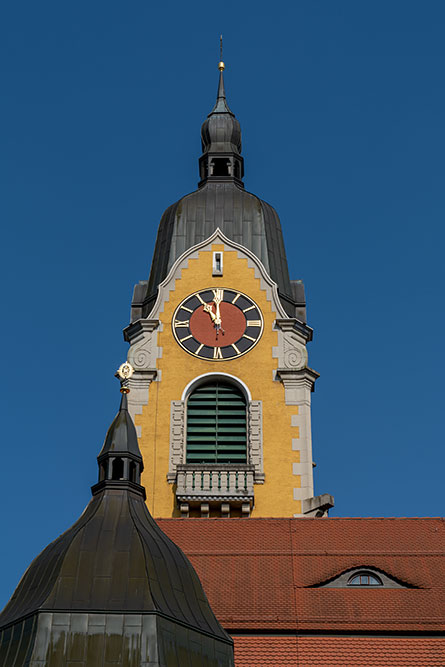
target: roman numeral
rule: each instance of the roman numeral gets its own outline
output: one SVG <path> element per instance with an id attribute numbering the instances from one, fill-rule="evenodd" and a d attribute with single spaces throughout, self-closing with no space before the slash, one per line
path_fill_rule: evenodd
<path id="1" fill-rule="evenodd" d="M 214 359 L 223 359 L 222 352 L 220 347 L 214 347 L 213 358 Z"/>
<path id="2" fill-rule="evenodd" d="M 188 327 L 189 325 L 189 320 L 183 321 L 176 320 L 174 323 L 174 326 L 179 328 L 180 327 Z"/>
<path id="3" fill-rule="evenodd" d="M 235 304 L 238 299 L 241 295 L 240 293 L 237 293 L 233 300 L 232 299 L 232 304 Z"/>
<path id="4" fill-rule="evenodd" d="M 201 351 L 204 346 L 204 344 L 200 344 L 196 351 L 195 352 L 196 355 L 198 355 L 200 351 Z"/>
<path id="5" fill-rule="evenodd" d="M 201 298 L 200 294 L 196 293 L 198 294 L 195 295 L 201 303 L 202 305 L 206 305 L 202 298 Z"/>
<path id="6" fill-rule="evenodd" d="M 255 308 L 255 305 L 253 305 L 245 309 L 243 309 L 243 312 L 247 312 Z"/>
<path id="7" fill-rule="evenodd" d="M 222 289 L 216 289 L 212 290 L 214 295 L 214 299 L 221 301 L 223 300 L 224 296 L 224 290 Z"/>
<path id="8" fill-rule="evenodd" d="M 179 339 L 181 343 L 182 342 L 185 341 L 193 337 L 191 334 L 181 339 Z"/>
<path id="9" fill-rule="evenodd" d="M 250 326 L 261 327 L 261 320 L 247 320 L 247 326 Z"/>
<path id="10" fill-rule="evenodd" d="M 182 309 L 190 313 L 193 313 L 193 310 L 185 306 L 181 306 L 181 310 Z"/>
<path id="11" fill-rule="evenodd" d="M 244 334 L 243 337 L 244 338 L 245 338 L 251 341 L 255 342 L 256 339 L 248 335 Z"/>
<path id="12" fill-rule="evenodd" d="M 235 344 L 232 344 L 233 349 L 234 349 L 237 354 L 240 354 L 240 351 Z"/>

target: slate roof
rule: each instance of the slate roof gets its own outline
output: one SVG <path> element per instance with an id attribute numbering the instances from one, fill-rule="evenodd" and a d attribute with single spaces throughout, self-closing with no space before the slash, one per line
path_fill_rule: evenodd
<path id="1" fill-rule="evenodd" d="M 159 519 L 159 525 L 186 553 L 197 570 L 211 605 L 222 625 L 231 633 L 252 630 L 259 632 L 398 632 L 443 632 L 445 627 L 445 521 L 440 518 L 395 518 L 257 519 Z M 382 589 L 321 588 L 317 586 L 350 568 L 367 566 L 380 569 L 407 587 Z"/>
<path id="2" fill-rule="evenodd" d="M 142 461 L 137 441 L 136 430 L 127 408 L 127 398 L 124 393 L 119 412 L 110 427 L 97 462 L 106 466 L 100 472 L 100 481 L 92 487 L 93 497 L 77 522 L 42 551 L 27 569 L 10 600 L 0 615 L 0 666 L 20 667 L 24 665 L 82 665 L 123 664 L 121 654 L 128 654 L 128 664 L 146 664 L 145 656 L 149 647 L 151 663 L 153 651 L 165 652 L 185 651 L 186 656 L 197 654 L 210 665 L 232 665 L 232 641 L 217 620 L 209 605 L 198 576 L 186 556 L 160 529 L 149 513 L 145 500 L 145 490 L 139 483 L 140 470 L 136 469 L 134 480 L 126 463 Z M 117 457 L 125 461 L 120 475 L 104 475 L 106 468 L 110 474 Z M 90 638 L 101 635 L 100 646 Z M 155 631 L 149 621 L 156 616 Z M 225 661 L 218 662 L 218 651 Z M 62 634 L 67 640 L 59 641 Z"/>
<path id="3" fill-rule="evenodd" d="M 285 310 L 292 317 L 296 317 L 304 322 L 306 317 L 304 291 L 301 281 L 290 281 L 280 220 L 274 208 L 255 195 L 244 190 L 242 175 L 208 175 L 199 182 L 199 188 L 168 207 L 163 214 L 159 225 L 149 279 L 136 285 L 132 305 L 132 321 L 148 316 L 154 304 L 159 284 L 164 280 L 176 260 L 188 249 L 210 237 L 218 226 L 229 239 L 248 248 L 261 260 L 272 279 L 277 283 L 279 295 Z M 206 155 L 231 157 L 242 165 L 241 150 L 241 127 L 227 105 L 224 89 L 223 75 L 221 70 L 216 105 L 203 123 L 201 133 L 203 153 L 200 163 Z"/>

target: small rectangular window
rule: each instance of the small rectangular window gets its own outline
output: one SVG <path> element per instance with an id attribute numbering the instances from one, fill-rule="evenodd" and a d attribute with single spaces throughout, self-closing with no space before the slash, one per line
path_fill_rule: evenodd
<path id="1" fill-rule="evenodd" d="M 214 252 L 213 255 L 213 270 L 212 272 L 214 276 L 222 276 L 223 274 L 223 253 L 221 252 Z"/>

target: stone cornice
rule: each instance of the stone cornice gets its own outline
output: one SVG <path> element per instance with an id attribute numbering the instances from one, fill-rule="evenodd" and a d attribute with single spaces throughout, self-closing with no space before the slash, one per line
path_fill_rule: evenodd
<path id="1" fill-rule="evenodd" d="M 160 322 L 158 319 L 139 319 L 134 322 L 128 326 L 123 330 L 123 334 L 125 341 L 133 344 L 138 341 L 138 339 L 143 337 L 146 332 L 151 333 L 159 326 Z"/>
<path id="2" fill-rule="evenodd" d="M 313 336 L 313 329 L 296 318 L 277 318 L 275 321 L 276 326 L 285 332 L 295 332 L 299 334 L 303 337 L 304 341 L 308 342 L 312 340 Z"/>
<path id="3" fill-rule="evenodd" d="M 314 370 L 308 367 L 298 370 L 287 369 L 281 368 L 276 371 L 277 378 L 284 383 L 287 381 L 293 381 L 299 383 L 309 382 L 313 388 L 315 381 L 319 378 L 320 374 Z"/>

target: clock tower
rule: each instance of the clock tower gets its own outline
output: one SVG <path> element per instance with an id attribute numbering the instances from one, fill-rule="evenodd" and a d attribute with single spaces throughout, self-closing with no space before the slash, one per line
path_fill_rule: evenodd
<path id="1" fill-rule="evenodd" d="M 146 488 L 148 505 L 154 517 L 273 517 L 324 516 L 333 505 L 332 495 L 314 496 L 310 409 L 312 393 L 318 374 L 309 367 L 306 345 L 312 338 L 312 329 L 307 325 L 303 283 L 290 280 L 280 221 L 273 207 L 243 189 L 244 162 L 241 153 L 241 128 L 226 101 L 221 61 L 217 101 L 201 128 L 202 149 L 198 189 L 167 208 L 160 222 L 149 279 L 134 286 L 130 324 L 123 333 L 130 346 L 128 359 L 135 371 L 130 380 L 129 409 L 135 421 L 146 472 L 142 481 Z"/>

